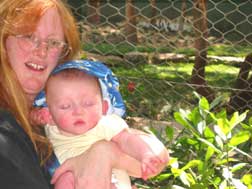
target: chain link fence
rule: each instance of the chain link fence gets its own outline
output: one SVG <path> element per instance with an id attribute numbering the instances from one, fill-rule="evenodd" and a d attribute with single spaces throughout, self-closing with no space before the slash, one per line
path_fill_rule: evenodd
<path id="1" fill-rule="evenodd" d="M 223 97 L 221 105 L 227 108 L 228 112 L 241 111 L 252 107 L 252 78 L 250 74 L 252 62 L 252 0 L 246 0 L 134 0 L 119 1 L 115 0 L 89 0 L 84 1 L 74 0 L 68 0 L 67 2 L 73 11 L 78 21 L 84 52 L 82 56 L 103 61 L 110 66 L 119 79 L 121 84 L 120 88 L 130 116 L 144 117 L 155 120 L 168 120 L 173 112 L 181 108 L 192 107 L 197 101 L 193 90 L 204 96 L 210 101 L 217 97 Z"/>

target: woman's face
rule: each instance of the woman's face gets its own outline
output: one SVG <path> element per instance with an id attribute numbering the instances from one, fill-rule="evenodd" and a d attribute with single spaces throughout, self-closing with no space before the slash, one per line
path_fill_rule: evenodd
<path id="1" fill-rule="evenodd" d="M 64 36 L 63 29 L 59 14 L 56 8 L 49 8 L 44 14 L 41 18 L 34 33 L 30 34 L 24 38 L 24 36 L 9 36 L 6 41 L 6 48 L 8 56 L 11 66 L 15 72 L 19 81 L 21 85 L 28 97 L 33 99 L 37 94 L 43 87 L 50 73 L 54 68 L 58 61 L 59 54 L 54 51 L 48 49 L 48 44 L 47 42 L 56 40 L 54 41 L 64 42 Z M 29 48 L 24 41 L 27 38 L 37 42 L 36 48 Z M 29 22 L 29 20 L 26 21 Z"/>

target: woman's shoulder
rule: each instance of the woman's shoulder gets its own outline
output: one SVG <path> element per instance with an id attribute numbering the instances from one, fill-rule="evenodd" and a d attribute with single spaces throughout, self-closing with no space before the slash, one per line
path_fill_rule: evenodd
<path id="1" fill-rule="evenodd" d="M 31 141 L 28 136 L 16 121 L 14 116 L 10 113 L 1 109 L 0 110 L 0 168 L 0 180 L 1 186 L 5 186 L 5 188 L 33 189 L 35 188 L 44 189 L 49 189 L 49 182 L 46 178 L 40 166 L 36 152 Z"/>
<path id="2" fill-rule="evenodd" d="M 12 153 L 16 153 L 16 155 L 29 154 L 29 156 L 35 156 L 36 152 L 35 151 L 32 143 L 28 136 L 17 122 L 12 114 L 5 110 L 1 109 L 0 110 L 0 149 L 1 147 L 0 155 L 6 155 L 10 156 Z"/>
<path id="3" fill-rule="evenodd" d="M 0 108 L 0 134 L 2 138 L 5 136 L 7 137 L 8 136 L 10 137 L 14 135 L 16 140 L 20 138 L 25 140 L 29 139 L 26 137 L 28 137 L 24 131 L 17 122 L 14 116 L 9 112 L 5 110 Z"/>
<path id="4" fill-rule="evenodd" d="M 2 130 L 11 131 L 9 132 L 14 131 L 16 130 L 13 128 L 18 127 L 18 125 L 13 115 L 8 111 L 1 108 L 0 109 L 0 129 Z"/>

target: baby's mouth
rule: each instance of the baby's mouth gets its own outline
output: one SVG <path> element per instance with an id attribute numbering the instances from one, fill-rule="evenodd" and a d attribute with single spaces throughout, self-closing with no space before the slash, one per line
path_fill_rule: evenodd
<path id="1" fill-rule="evenodd" d="M 79 120 L 75 121 L 74 125 L 77 126 L 81 126 L 85 124 L 86 123 L 82 120 Z"/>

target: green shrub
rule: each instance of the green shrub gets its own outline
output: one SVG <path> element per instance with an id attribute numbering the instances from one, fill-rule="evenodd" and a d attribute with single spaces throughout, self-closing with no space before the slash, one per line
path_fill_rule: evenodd
<path id="1" fill-rule="evenodd" d="M 159 175 L 149 180 L 146 184 L 145 188 L 180 189 L 235 189 L 233 188 L 241 189 L 252 188 L 251 144 L 252 126 L 252 119 L 250 119 L 246 125 L 245 120 L 247 112 L 240 114 L 236 112 L 231 116 L 227 115 L 225 110 L 214 112 L 213 110 L 221 100 L 221 97 L 209 104 L 205 97 L 199 99 L 198 106 L 190 110 L 185 110 L 181 109 L 174 113 L 174 120 L 184 128 L 177 136 L 173 136 L 173 127 L 167 127 L 165 140 L 167 142 L 167 147 L 170 151 L 171 158 L 166 170 Z"/>

